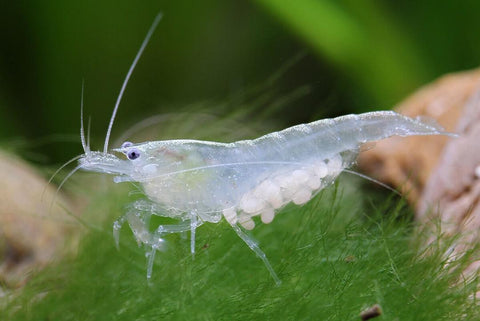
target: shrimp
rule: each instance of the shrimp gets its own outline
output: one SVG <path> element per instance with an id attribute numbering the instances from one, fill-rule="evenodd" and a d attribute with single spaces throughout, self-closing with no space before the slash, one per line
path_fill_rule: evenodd
<path id="1" fill-rule="evenodd" d="M 194 140 L 169 140 L 138 143 L 125 142 L 118 148 L 108 151 L 109 138 L 119 104 L 129 78 L 150 37 L 161 18 L 159 14 L 147 34 L 125 78 L 108 127 L 103 151 L 91 151 L 83 129 L 83 115 L 81 118 L 81 141 L 85 153 L 78 158 L 79 164 L 67 177 L 79 169 L 114 175 L 113 182 L 132 182 L 142 187 L 146 199 L 136 201 L 127 206 L 127 212 L 113 223 L 113 232 L 117 248 L 119 243 L 119 232 L 123 224 L 127 222 L 139 244 L 144 244 L 148 250 L 147 279 L 151 278 L 155 252 L 163 248 L 165 234 L 191 231 L 190 249 L 193 257 L 195 250 L 195 233 L 197 228 L 205 223 L 218 223 L 224 218 L 236 233 L 263 262 L 277 284 L 280 280 L 260 247 L 244 230 L 252 230 L 255 226 L 254 218 L 258 216 L 263 223 L 268 224 L 274 220 L 276 214 L 287 204 L 303 205 L 313 198 L 318 192 L 331 184 L 340 173 L 353 165 L 362 144 L 396 135 L 400 136 L 423 135 L 451 135 L 438 125 L 407 117 L 392 111 L 380 111 L 320 120 L 307 124 L 298 125 L 251 140 L 223 143 Z M 158 226 L 154 232 L 149 231 L 148 224 L 152 215 L 176 219 L 179 224 Z M 83 114 L 83 97 L 81 108 Z"/>

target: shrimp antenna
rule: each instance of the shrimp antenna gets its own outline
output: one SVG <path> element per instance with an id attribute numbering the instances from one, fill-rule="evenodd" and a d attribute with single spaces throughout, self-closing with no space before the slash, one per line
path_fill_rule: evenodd
<path id="1" fill-rule="evenodd" d="M 386 184 L 369 176 L 365 175 L 355 171 L 347 169 L 343 169 L 343 172 L 355 175 L 362 178 L 379 185 L 383 187 L 400 196 L 402 196 L 402 194 L 393 188 Z"/>
<path id="2" fill-rule="evenodd" d="M 81 116 L 80 120 L 81 120 L 80 134 L 82 146 L 86 155 L 87 154 L 90 152 L 89 146 L 86 141 L 85 139 L 84 122 L 83 115 L 84 95 L 84 80 L 82 80 L 81 102 Z"/>
<path id="3" fill-rule="evenodd" d="M 82 164 L 76 166 L 72 171 L 68 173 L 66 177 L 62 180 L 57 189 L 51 202 L 50 207 L 50 211 L 52 209 L 56 199 L 57 199 L 59 192 L 67 180 L 76 172 L 82 167 Z M 68 163 L 64 165 L 64 166 L 68 164 Z M 72 162 L 74 160 L 73 158 Z"/>
<path id="4" fill-rule="evenodd" d="M 41 197 L 42 201 L 47 188 L 57 174 L 64 168 L 68 165 L 77 160 L 81 158 L 84 155 L 80 155 L 76 156 L 65 163 L 52 174 L 52 175 L 45 186 L 45 187 L 42 193 Z"/>
<path id="5" fill-rule="evenodd" d="M 114 108 L 109 124 L 105 140 L 104 149 L 103 153 L 107 153 L 109 140 L 112 128 L 117 111 L 121 100 L 130 77 L 135 67 L 143 52 L 151 37 L 158 24 L 163 16 L 163 13 L 158 13 L 153 22 L 132 64 L 130 67 L 123 83 Z"/>
<path id="6" fill-rule="evenodd" d="M 90 138 L 91 122 L 91 116 L 89 116 L 87 126 L 87 137 L 86 142 L 88 150 L 90 151 Z"/>

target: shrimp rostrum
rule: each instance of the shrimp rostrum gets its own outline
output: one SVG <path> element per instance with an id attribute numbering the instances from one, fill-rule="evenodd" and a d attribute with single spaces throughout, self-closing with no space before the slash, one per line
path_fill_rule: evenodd
<path id="1" fill-rule="evenodd" d="M 363 143 L 384 139 L 391 136 L 432 135 L 449 135 L 438 125 L 407 117 L 391 111 L 381 111 L 321 120 L 306 124 L 299 125 L 252 140 L 223 143 L 193 140 L 176 140 L 154 141 L 135 144 L 126 141 L 121 147 L 108 151 L 108 142 L 112 124 L 126 83 L 156 23 L 153 24 L 127 75 L 112 116 L 103 151 L 92 151 L 86 143 L 82 124 L 81 137 L 85 153 L 79 159 L 78 169 L 115 175 L 114 182 L 134 182 L 141 187 L 146 197 L 129 205 L 127 212 L 114 223 L 113 230 L 117 246 L 120 227 L 127 222 L 137 241 L 148 248 L 147 278 L 151 277 L 155 252 L 163 247 L 165 234 L 191 231 L 191 254 L 195 253 L 195 230 L 205 222 L 218 223 L 224 218 L 237 234 L 262 260 L 276 282 L 280 282 L 264 253 L 245 231 L 256 227 L 253 218 L 257 216 L 265 224 L 271 223 L 277 212 L 290 202 L 299 205 L 305 204 L 321 190 L 331 184 L 340 173 L 353 165 Z M 152 215 L 177 219 L 178 225 L 161 225 L 153 231 L 149 231 L 148 224 Z"/>

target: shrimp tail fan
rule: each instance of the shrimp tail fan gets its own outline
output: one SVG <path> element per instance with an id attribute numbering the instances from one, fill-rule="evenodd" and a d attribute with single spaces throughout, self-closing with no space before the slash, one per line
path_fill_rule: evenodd
<path id="1" fill-rule="evenodd" d="M 355 130 L 359 135 L 360 141 L 366 142 L 378 140 L 394 136 L 399 136 L 403 137 L 417 135 L 444 135 L 452 137 L 456 137 L 459 135 L 448 132 L 434 120 L 427 117 L 420 116 L 415 118 L 408 117 L 392 111 L 382 111 L 380 112 L 374 112 L 356 115 L 358 122 Z"/>

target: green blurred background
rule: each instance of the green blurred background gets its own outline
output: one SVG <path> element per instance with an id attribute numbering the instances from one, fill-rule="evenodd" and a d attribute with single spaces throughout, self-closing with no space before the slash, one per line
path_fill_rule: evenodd
<path id="1" fill-rule="evenodd" d="M 279 98 L 305 85 L 309 86 L 308 93 L 290 102 L 273 116 L 278 128 L 327 116 L 378 109 L 388 109 L 420 86 L 445 73 L 477 67 L 480 57 L 479 20 L 480 1 L 439 1 L 347 0 L 335 1 L 301 0 L 293 1 L 285 0 L 123 1 L 45 1 L 3 1 L 0 8 L 0 138 L 4 146 L 17 137 L 30 141 L 60 133 L 73 142 L 65 143 L 56 137 L 40 151 L 48 156 L 43 162 L 61 162 L 80 151 L 78 135 L 81 83 L 85 79 L 85 112 L 92 117 L 92 139 L 94 147 L 100 149 L 110 115 L 123 79 L 146 32 L 157 12 L 163 11 L 164 18 L 154 35 L 129 84 L 113 132 L 113 137 L 120 135 L 122 129 L 150 115 L 181 110 L 186 106 L 200 102 L 212 103 L 207 112 L 217 113 L 216 102 L 224 102 L 255 85 L 261 84 L 292 61 L 293 65 L 277 82 L 274 89 Z M 301 53 L 302 59 L 294 60 Z"/>

